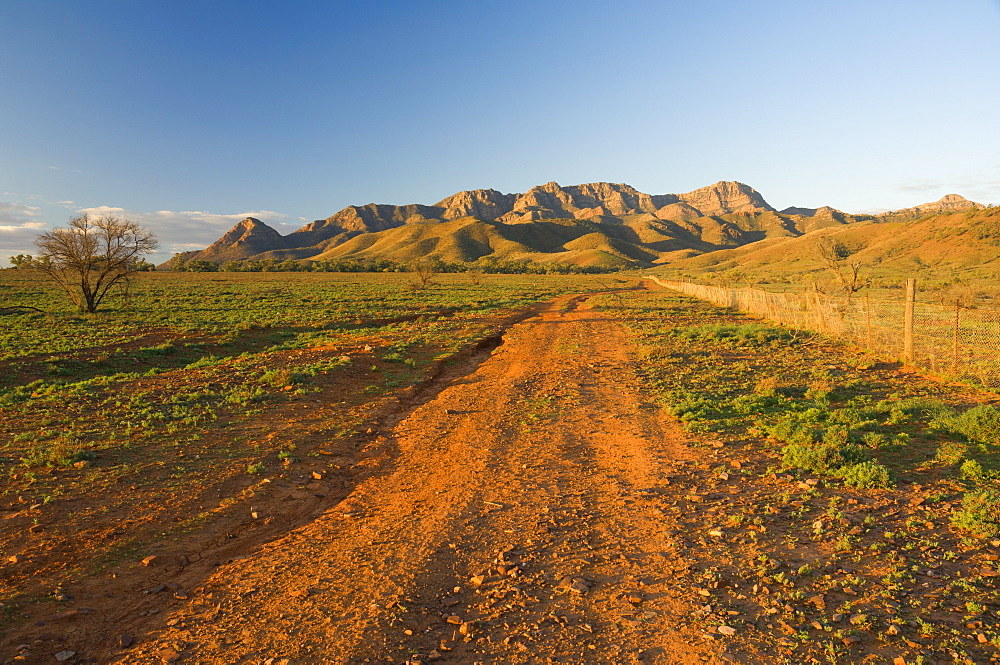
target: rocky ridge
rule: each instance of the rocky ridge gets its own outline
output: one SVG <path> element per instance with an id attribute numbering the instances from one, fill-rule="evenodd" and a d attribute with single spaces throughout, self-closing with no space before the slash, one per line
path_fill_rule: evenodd
<path id="1" fill-rule="evenodd" d="M 915 215 L 950 212 L 973 210 L 985 208 L 984 204 L 974 202 L 956 194 L 949 194 L 936 201 L 904 209 L 882 213 L 880 217 L 895 215 Z"/>
<path id="2" fill-rule="evenodd" d="M 205 250 L 181 254 L 173 261 L 205 260 L 215 262 L 252 259 L 346 259 L 407 261 L 426 256 L 455 261 L 473 261 L 487 256 L 516 260 L 564 262 L 585 265 L 655 264 L 671 261 L 677 251 L 700 253 L 736 247 L 769 238 L 799 236 L 821 228 L 877 218 L 870 216 L 853 216 L 827 206 L 817 208 L 791 207 L 777 212 L 756 189 L 736 181 L 723 181 L 685 193 L 650 195 L 626 184 L 601 182 L 564 186 L 552 181 L 519 194 L 505 194 L 494 189 L 461 191 L 432 205 L 353 204 L 324 219 L 316 220 L 285 236 L 255 218 L 246 218 Z M 984 207 L 955 194 L 940 200 L 885 215 L 904 216 Z"/>

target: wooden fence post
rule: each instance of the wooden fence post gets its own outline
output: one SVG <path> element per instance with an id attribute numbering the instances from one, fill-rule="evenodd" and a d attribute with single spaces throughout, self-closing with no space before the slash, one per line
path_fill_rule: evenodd
<path id="1" fill-rule="evenodd" d="M 906 282 L 905 308 L 904 311 L 904 328 L 903 332 L 904 340 L 903 360 L 907 362 L 914 363 L 914 316 L 916 293 L 916 278 L 908 278 Z"/>

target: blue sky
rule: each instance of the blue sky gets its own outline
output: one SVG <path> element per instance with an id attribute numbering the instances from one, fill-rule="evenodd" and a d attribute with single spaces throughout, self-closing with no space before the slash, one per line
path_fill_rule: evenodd
<path id="1" fill-rule="evenodd" d="M 844 0 L 820 3 L 797 0 L 606 1 L 580 0 L 297 2 L 170 2 L 3 0 L 0 13 L 0 258 L 33 250 L 33 236 L 81 211 L 117 211 L 150 226 L 162 240 L 161 259 L 173 252 L 204 247 L 249 213 L 285 233 L 351 204 L 434 202 L 463 189 L 490 188 L 516 193 L 541 183 L 626 182 L 648 193 L 679 193 L 726 179 L 749 183 L 776 207 L 830 205 L 853 213 L 900 208 L 958 193 L 983 203 L 1000 203 L 1000 3 L 996 0 Z"/>

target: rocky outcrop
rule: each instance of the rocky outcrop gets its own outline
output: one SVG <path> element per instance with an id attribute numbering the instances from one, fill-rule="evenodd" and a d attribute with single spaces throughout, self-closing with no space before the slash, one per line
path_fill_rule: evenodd
<path id="1" fill-rule="evenodd" d="M 186 254 L 186 261 L 201 259 L 210 260 L 216 262 L 245 259 L 270 250 L 286 248 L 285 239 L 281 234 L 260 220 L 252 217 L 247 217 L 236 224 L 217 241 L 204 250 Z"/>
<path id="2" fill-rule="evenodd" d="M 748 212 L 766 212 L 774 210 L 755 189 L 742 183 L 730 181 L 721 181 L 715 184 L 686 193 L 678 196 L 679 201 L 697 210 L 706 216 Z"/>
<path id="3" fill-rule="evenodd" d="M 442 209 L 440 217 L 446 220 L 456 219 L 464 217 L 475 217 L 482 220 L 492 221 L 511 211 L 517 198 L 517 194 L 505 194 L 493 189 L 482 189 L 460 192 L 437 203 L 434 207 Z"/>
<path id="4" fill-rule="evenodd" d="M 844 214 L 838 210 L 829 206 L 824 206 L 817 208 L 806 208 L 791 206 L 780 211 L 781 214 L 790 215 L 796 215 L 806 217 L 831 216 L 838 214 Z"/>
<path id="5" fill-rule="evenodd" d="M 883 213 L 882 216 L 899 215 L 918 215 L 936 213 L 963 211 L 986 208 L 983 204 L 977 203 L 969 200 L 957 194 L 948 194 L 937 201 L 923 204 L 909 208 Z"/>

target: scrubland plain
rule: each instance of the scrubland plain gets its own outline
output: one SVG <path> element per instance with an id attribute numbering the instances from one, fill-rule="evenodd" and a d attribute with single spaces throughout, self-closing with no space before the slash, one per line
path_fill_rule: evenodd
<path id="1" fill-rule="evenodd" d="M 0 604 L 4 662 L 431 662 L 729 662 L 989 662 L 1000 644 L 1000 516 L 997 395 L 942 382 L 822 336 L 778 327 L 672 293 L 634 276 L 436 276 L 436 284 L 417 289 L 407 274 L 239 273 L 141 274 L 128 301 L 95 316 L 67 312 L 58 293 L 23 270 L 0 271 L 4 302 L 47 310 L 5 317 L 0 339 L 0 462 L 4 479 L 0 495 Z"/>

